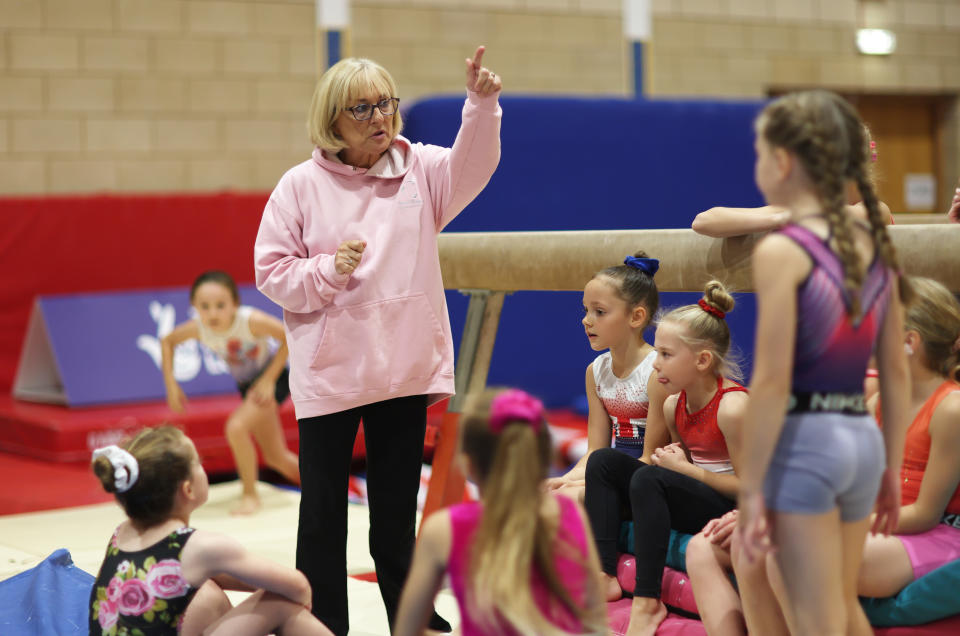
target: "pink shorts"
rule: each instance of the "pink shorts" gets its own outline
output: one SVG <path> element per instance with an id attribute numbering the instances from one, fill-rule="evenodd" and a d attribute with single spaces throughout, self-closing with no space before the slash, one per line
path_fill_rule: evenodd
<path id="1" fill-rule="evenodd" d="M 908 534 L 896 535 L 903 545 L 909 557 L 913 570 L 915 580 L 947 563 L 960 558 L 960 530 L 940 522 L 934 529 L 918 534 Z"/>

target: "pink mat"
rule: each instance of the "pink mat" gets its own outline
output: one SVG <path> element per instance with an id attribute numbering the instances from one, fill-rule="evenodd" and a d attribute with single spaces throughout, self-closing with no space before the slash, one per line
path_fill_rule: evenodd
<path id="1" fill-rule="evenodd" d="M 697 610 L 692 588 L 686 574 L 669 568 L 664 569 L 662 584 L 662 599 L 667 605 L 696 614 Z M 923 625 L 875 628 L 875 636 L 949 636 L 960 634 L 960 615 Z M 700 621 L 679 616 L 671 613 L 657 629 L 657 636 L 704 636 L 706 633 Z M 618 636 L 625 634 L 629 621 L 631 598 L 624 598 L 608 604 L 608 616 L 612 633 Z M 617 576 L 622 588 L 627 592 L 632 592 L 635 582 L 636 561 L 633 555 L 621 554 L 618 564 Z"/>
<path id="2" fill-rule="evenodd" d="M 668 614 L 667 618 L 663 621 L 656 632 L 658 636 L 705 636 L 706 632 L 699 621 L 678 616 L 674 614 Z M 631 599 L 625 598 L 608 604 L 608 617 L 611 634 L 618 636 L 623 636 L 626 632 L 629 622 Z"/>

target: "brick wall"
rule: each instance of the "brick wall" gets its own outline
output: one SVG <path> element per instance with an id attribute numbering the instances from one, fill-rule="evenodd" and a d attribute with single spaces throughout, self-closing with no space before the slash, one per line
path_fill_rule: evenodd
<path id="1" fill-rule="evenodd" d="M 270 189 L 287 167 L 304 159 L 310 151 L 303 124 L 318 65 L 313 0 L 0 0 L 0 194 L 111 191 Z M 960 93 L 960 0 L 654 0 L 654 40 L 648 50 L 648 92 L 655 95 L 763 96 L 769 89 L 820 85 L 848 91 Z M 423 95 L 462 91 L 464 58 L 481 42 L 489 47 L 486 62 L 503 77 L 508 91 L 531 94 L 627 94 L 631 91 L 629 51 L 622 38 L 621 0 L 353 0 L 349 52 L 378 60 L 394 73 L 405 101 Z M 887 59 L 862 57 L 854 51 L 853 33 L 856 26 L 888 26 L 898 33 L 898 53 Z M 955 151 L 960 143 L 955 125 L 946 141 Z"/>

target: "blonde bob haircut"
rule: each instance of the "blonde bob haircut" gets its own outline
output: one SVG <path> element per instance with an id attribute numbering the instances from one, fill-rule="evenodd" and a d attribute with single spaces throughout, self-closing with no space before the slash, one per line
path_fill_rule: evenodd
<path id="1" fill-rule="evenodd" d="M 323 74 L 316 85 L 309 110 L 307 123 L 310 139 L 314 145 L 328 152 L 335 154 L 348 147 L 335 131 L 334 125 L 339 115 L 358 100 L 364 99 L 371 94 L 375 94 L 382 98 L 389 97 L 399 97 L 395 81 L 388 71 L 370 59 L 350 57 L 339 61 Z M 393 133 L 398 135 L 402 128 L 402 121 L 399 109 L 393 115 Z"/>

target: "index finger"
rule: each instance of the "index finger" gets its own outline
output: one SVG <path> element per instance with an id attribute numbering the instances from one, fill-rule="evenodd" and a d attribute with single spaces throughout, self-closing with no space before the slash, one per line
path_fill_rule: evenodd
<path id="1" fill-rule="evenodd" d="M 355 239 L 353 240 L 346 241 L 346 244 L 349 248 L 358 252 L 362 252 L 366 244 L 361 240 Z"/>
<path id="2" fill-rule="evenodd" d="M 485 51 L 485 47 L 486 46 L 482 45 L 477 48 L 474 56 L 473 61 L 474 68 L 479 69 L 481 66 L 482 58 Z"/>

